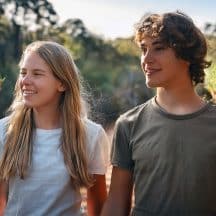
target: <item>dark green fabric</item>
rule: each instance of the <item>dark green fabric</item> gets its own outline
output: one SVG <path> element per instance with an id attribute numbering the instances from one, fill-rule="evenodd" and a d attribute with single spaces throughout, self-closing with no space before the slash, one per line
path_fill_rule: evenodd
<path id="1" fill-rule="evenodd" d="M 195 113 L 184 115 L 174 115 L 167 113 L 158 106 L 153 98 L 146 103 L 135 108 L 122 115 L 117 121 L 114 135 L 111 159 L 113 165 L 132 171 L 134 175 L 135 193 L 135 206 L 132 214 L 138 216 L 153 215 L 182 216 L 207 216 L 216 215 L 216 107 L 210 103 Z"/>

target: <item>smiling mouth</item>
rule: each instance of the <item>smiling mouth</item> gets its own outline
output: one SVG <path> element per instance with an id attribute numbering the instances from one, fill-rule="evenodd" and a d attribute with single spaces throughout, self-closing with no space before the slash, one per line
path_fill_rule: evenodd
<path id="1" fill-rule="evenodd" d="M 151 76 L 149 75 L 155 74 L 155 73 L 160 71 L 162 69 L 148 69 L 146 70 L 145 71 L 146 75 Z"/>
<path id="2" fill-rule="evenodd" d="M 22 94 L 25 96 L 32 95 L 36 93 L 35 91 L 29 90 L 23 90 Z"/>

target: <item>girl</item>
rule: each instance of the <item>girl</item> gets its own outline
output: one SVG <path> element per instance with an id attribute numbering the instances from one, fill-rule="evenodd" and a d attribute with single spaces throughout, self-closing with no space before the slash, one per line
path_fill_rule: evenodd
<path id="1" fill-rule="evenodd" d="M 101 126 L 87 119 L 83 100 L 81 96 L 81 85 L 76 67 L 69 53 L 60 45 L 54 42 L 37 41 L 29 45 L 24 52 L 20 62 L 20 74 L 15 87 L 15 98 L 10 108 L 11 114 L 0 121 L 0 215 L 18 215 L 22 216 L 29 215 L 54 215 L 74 216 L 81 215 L 80 208 L 81 202 L 80 187 L 87 187 L 87 203 L 88 215 L 99 215 L 103 203 L 106 197 L 105 173 L 108 160 L 107 154 L 108 140 Z"/>

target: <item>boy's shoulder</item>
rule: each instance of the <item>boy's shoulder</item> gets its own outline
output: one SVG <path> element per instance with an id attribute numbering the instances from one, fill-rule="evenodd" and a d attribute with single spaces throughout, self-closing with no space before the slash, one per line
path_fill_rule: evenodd
<path id="1" fill-rule="evenodd" d="M 209 105 L 208 103 L 208 108 L 209 114 L 211 114 L 215 116 L 216 114 L 216 104 L 210 101 L 209 103 L 208 101 Z"/>
<path id="2" fill-rule="evenodd" d="M 120 115 L 118 119 L 117 118 L 117 122 L 122 122 L 127 123 L 128 121 L 128 123 L 136 121 L 143 112 L 147 109 L 148 109 L 149 106 L 151 106 L 152 100 L 152 98 L 147 101 L 131 109 Z"/>

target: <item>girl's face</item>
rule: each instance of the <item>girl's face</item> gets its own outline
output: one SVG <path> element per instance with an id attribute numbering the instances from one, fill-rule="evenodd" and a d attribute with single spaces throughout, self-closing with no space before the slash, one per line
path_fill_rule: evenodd
<path id="1" fill-rule="evenodd" d="M 18 82 L 23 96 L 23 101 L 26 106 L 31 107 L 36 109 L 47 108 L 56 109 L 59 105 L 59 101 L 62 93 L 65 89 L 60 81 L 54 77 L 53 73 L 49 67 L 43 59 L 35 52 L 30 51 L 26 53 L 20 66 L 20 73 Z"/>
<path id="2" fill-rule="evenodd" d="M 182 59 L 176 57 L 176 55 L 173 49 L 166 46 L 158 39 L 149 38 L 145 38 L 140 44 L 142 52 L 141 57 L 141 65 L 143 70 L 146 77 L 146 83 L 148 87 L 162 87 L 166 88 L 180 85 L 180 84 L 185 82 L 185 79 L 190 79 L 189 72 L 189 63 Z"/>

